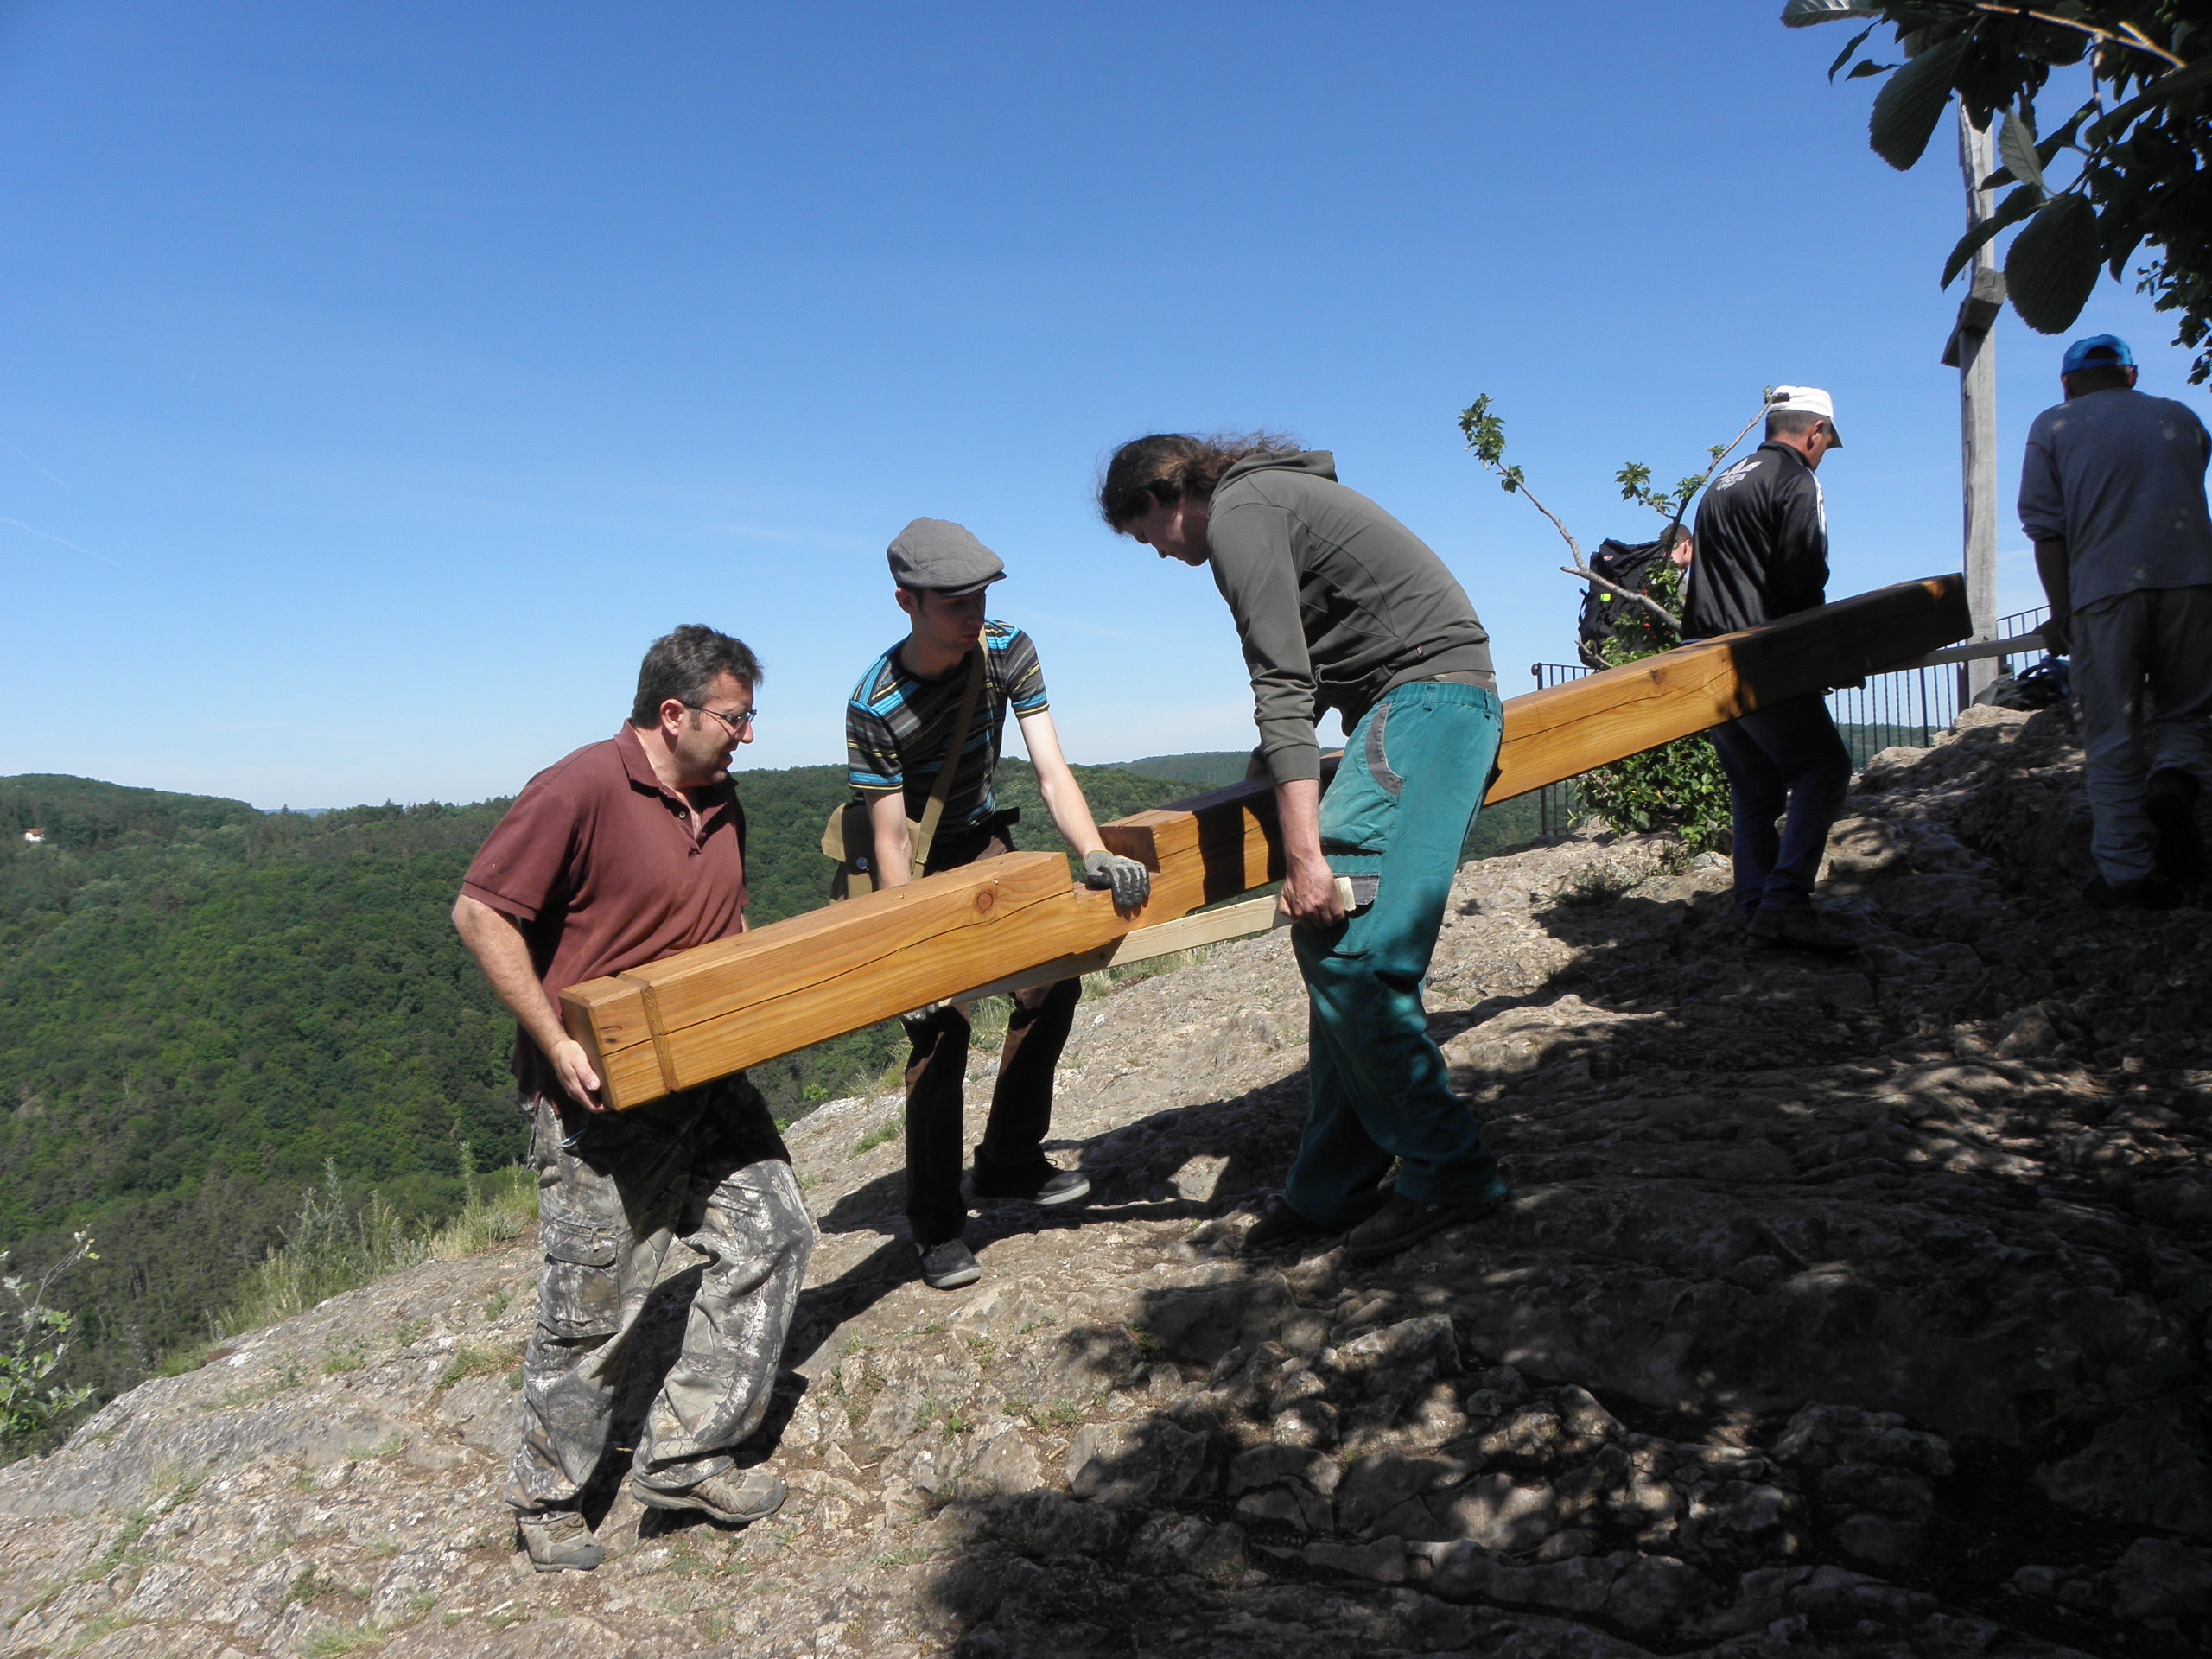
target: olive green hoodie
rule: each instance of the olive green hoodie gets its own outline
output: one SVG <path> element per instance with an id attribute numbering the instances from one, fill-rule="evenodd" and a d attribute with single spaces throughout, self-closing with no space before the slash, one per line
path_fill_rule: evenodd
<path id="1" fill-rule="evenodd" d="M 1315 722 L 1329 709 L 1339 709 L 1347 732 L 1389 690 L 1446 673 L 1477 676 L 1495 690 L 1488 637 L 1465 592 L 1434 552 L 1376 503 L 1337 482 L 1331 453 L 1310 452 L 1247 460 L 1230 470 L 1212 497 L 1207 531 L 1211 569 L 1236 622 L 1253 687 L 1262 747 L 1276 784 L 1319 776 Z"/>

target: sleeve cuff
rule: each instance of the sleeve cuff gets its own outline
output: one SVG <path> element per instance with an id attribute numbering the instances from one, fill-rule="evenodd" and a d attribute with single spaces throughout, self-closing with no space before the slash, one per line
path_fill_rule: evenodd
<path id="1" fill-rule="evenodd" d="M 1268 746 L 1265 751 L 1266 762 L 1273 781 L 1278 786 L 1294 781 L 1308 780 L 1319 781 L 1319 753 L 1317 742 L 1309 739 L 1304 741 Z"/>
<path id="2" fill-rule="evenodd" d="M 524 924 L 534 922 L 540 914 L 537 907 L 525 905 L 471 882 L 464 881 L 461 895 L 471 899 L 501 914 Z"/>

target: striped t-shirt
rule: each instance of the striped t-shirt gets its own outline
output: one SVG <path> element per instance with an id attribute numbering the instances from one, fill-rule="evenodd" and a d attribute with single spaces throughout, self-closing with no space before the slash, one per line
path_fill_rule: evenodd
<path id="1" fill-rule="evenodd" d="M 969 669 L 966 659 L 946 675 L 932 679 L 916 675 L 899 660 L 903 639 L 876 659 L 856 685 L 848 709 L 849 783 L 865 798 L 904 790 L 907 817 L 921 819 L 951 737 L 950 728 L 963 696 Z M 940 834 L 977 827 L 995 810 L 992 783 L 1007 709 L 1020 717 L 1046 709 L 1048 702 L 1037 652 L 1028 636 L 1007 622 L 986 620 L 982 644 L 987 653 L 985 681 L 974 710 L 940 824 Z"/>

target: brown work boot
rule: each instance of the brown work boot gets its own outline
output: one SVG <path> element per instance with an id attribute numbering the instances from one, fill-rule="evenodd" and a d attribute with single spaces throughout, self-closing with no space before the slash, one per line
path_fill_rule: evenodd
<path id="1" fill-rule="evenodd" d="M 517 1527 L 534 1570 L 542 1573 L 571 1570 L 588 1572 L 596 1568 L 605 1560 L 605 1551 L 580 1513 L 571 1510 L 517 1515 Z"/>
<path id="2" fill-rule="evenodd" d="M 647 1507 L 672 1510 L 697 1510 L 726 1525 L 742 1526 L 774 1514 L 785 1502 L 787 1490 L 780 1480 L 758 1469 L 739 1471 L 734 1469 L 709 1477 L 683 1489 L 667 1490 L 650 1486 L 633 1477 L 630 1484 L 632 1496 Z"/>
<path id="3" fill-rule="evenodd" d="M 1501 1180 L 1493 1193 L 1464 1202 L 1440 1204 L 1421 1202 L 1394 1192 L 1375 1215 L 1351 1230 L 1346 1239 L 1345 1253 L 1348 1262 L 1363 1264 L 1389 1258 L 1441 1231 L 1484 1218 L 1497 1210 L 1507 1194 Z"/>
<path id="4" fill-rule="evenodd" d="M 1243 1234 L 1240 1247 L 1244 1253 L 1252 1254 L 1299 1243 L 1330 1235 L 1334 1230 L 1308 1218 L 1291 1206 L 1285 1197 L 1279 1193 L 1268 1195 L 1257 1221 Z"/>

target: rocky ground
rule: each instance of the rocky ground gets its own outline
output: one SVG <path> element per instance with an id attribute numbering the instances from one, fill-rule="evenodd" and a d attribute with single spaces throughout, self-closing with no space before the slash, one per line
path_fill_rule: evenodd
<path id="1" fill-rule="evenodd" d="M 792 1487 L 782 1515 L 739 1534 L 646 1515 L 611 1484 L 593 1509 L 612 1559 L 594 1575 L 531 1573 L 495 1497 L 513 1433 L 513 1365 L 531 1314 L 531 1242 L 356 1291 L 113 1402 L 54 1456 L 0 1471 L 0 1649 L 10 1654 L 516 1656 L 1548 1655 L 2179 1655 L 2203 1649 L 2212 1570 L 2205 1251 L 2212 1228 L 2205 913 L 2103 917 L 2076 905 L 2087 828 L 2066 715 L 1977 710 L 1939 747 L 1879 756 L 1835 831 L 1823 901 L 1860 949 L 1840 961 L 1750 950 L 1731 923 L 1724 871 L 1656 839 L 1580 838 L 1463 869 L 1431 984 L 1439 1031 L 1516 1185 L 1504 1212 L 1379 1268 L 1351 1268 L 1334 1250 L 1248 1259 L 1240 1205 L 1281 1179 L 1303 1109 L 1302 1000 L 1280 935 L 1084 1003 L 1066 1057 L 1058 1150 L 1092 1174 L 1098 1202 L 1080 1215 L 992 1211 L 973 1230 L 987 1277 L 951 1295 L 915 1283 L 900 1231 L 897 1098 L 836 1103 L 789 1137 L 823 1233 L 762 1455 Z M 696 1269 L 674 1261 L 664 1308 L 678 1307 Z"/>

